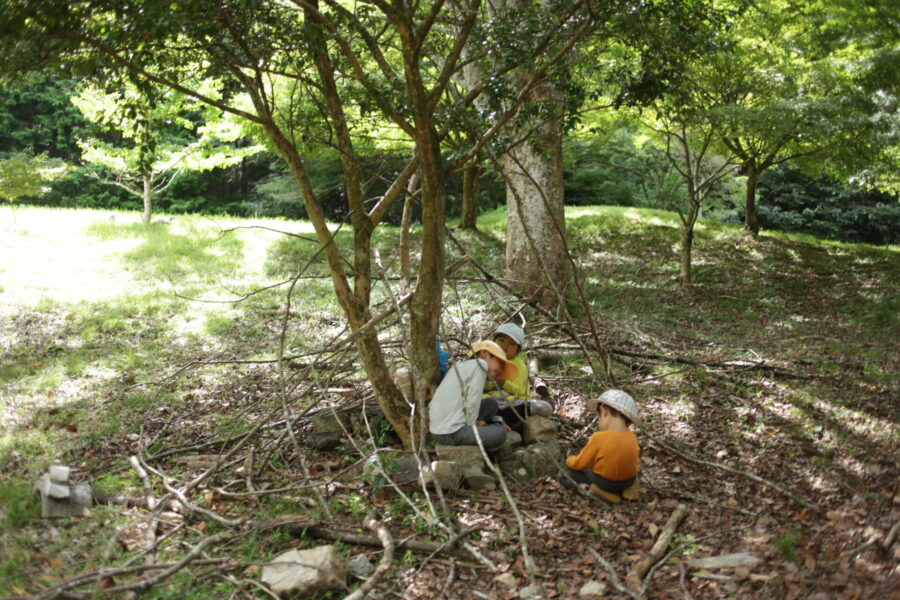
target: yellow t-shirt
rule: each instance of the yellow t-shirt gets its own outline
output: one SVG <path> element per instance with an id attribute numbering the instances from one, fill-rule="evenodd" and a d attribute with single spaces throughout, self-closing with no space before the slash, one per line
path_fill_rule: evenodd
<path id="1" fill-rule="evenodd" d="M 509 361 L 518 367 L 518 375 L 513 379 L 505 381 L 502 388 L 505 392 L 521 399 L 528 399 L 529 395 L 529 382 L 527 362 L 527 358 L 524 352 L 521 351 Z M 496 387 L 489 378 L 484 388 L 486 392 L 494 390 Z"/>

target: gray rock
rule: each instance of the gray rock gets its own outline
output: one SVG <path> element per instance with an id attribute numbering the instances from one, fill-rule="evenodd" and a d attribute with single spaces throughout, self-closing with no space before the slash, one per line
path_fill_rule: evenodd
<path id="1" fill-rule="evenodd" d="M 358 554 L 350 559 L 347 563 L 347 567 L 350 574 L 355 577 L 362 579 L 368 578 L 374 571 L 374 566 L 366 554 Z"/>
<path id="2" fill-rule="evenodd" d="M 439 459 L 456 462 L 465 472 L 472 468 L 476 468 L 480 470 L 484 465 L 484 458 L 479 447 L 475 446 L 462 446 L 436 445 L 435 449 Z"/>
<path id="3" fill-rule="evenodd" d="M 335 449 L 343 443 L 343 439 L 340 434 L 333 432 L 312 432 L 306 436 L 306 444 L 309 448 L 321 451 L 326 451 Z"/>
<path id="4" fill-rule="evenodd" d="M 549 418 L 540 416 L 531 416 L 524 420 L 522 431 L 522 438 L 525 444 L 530 444 L 536 442 L 555 440 L 558 439 L 558 431 L 557 424 Z"/>
<path id="5" fill-rule="evenodd" d="M 522 436 L 514 430 L 507 433 L 505 442 L 497 452 L 496 455 L 497 460 L 503 460 L 501 459 L 511 454 L 518 448 L 522 446 Z"/>
<path id="6" fill-rule="evenodd" d="M 554 441 L 545 441 L 536 443 L 521 449 L 517 450 L 511 455 L 502 459 L 499 463 L 501 469 L 506 475 L 519 482 L 533 481 L 542 477 L 556 475 L 562 455 L 558 442 Z"/>
<path id="7" fill-rule="evenodd" d="M 493 476 L 484 472 L 483 470 L 479 470 L 469 469 L 464 475 L 467 486 L 472 489 L 479 489 L 491 491 L 496 489 L 497 485 Z"/>
<path id="8" fill-rule="evenodd" d="M 463 476 L 463 469 L 455 462 L 442 460 L 432 461 L 430 471 L 423 466 L 422 473 L 423 479 L 426 484 L 432 483 L 438 486 L 443 490 L 448 491 L 455 491 L 460 486 Z"/>
<path id="9" fill-rule="evenodd" d="M 545 596 L 545 591 L 541 586 L 535 585 L 530 585 L 523 588 L 519 591 L 519 598 L 522 600 L 542 600 Z"/>
<path id="10" fill-rule="evenodd" d="M 312 423 L 313 431 L 319 433 L 342 433 L 346 430 L 352 430 L 351 416 L 349 412 L 334 411 L 328 408 L 316 414 L 312 419 Z"/>
<path id="11" fill-rule="evenodd" d="M 328 545 L 304 550 L 291 550 L 280 555 L 263 567 L 261 579 L 273 592 L 282 597 L 290 597 L 305 598 L 317 593 L 335 589 L 343 589 L 346 578 L 346 567 L 340 555 L 334 546 Z"/>
<path id="12" fill-rule="evenodd" d="M 377 485 L 383 485 L 387 483 L 385 476 L 389 477 L 395 484 L 404 484 L 418 481 L 419 473 L 419 464 L 414 455 L 397 452 L 380 452 L 369 457 L 364 464 L 362 478 L 368 480 Z"/>
<path id="13" fill-rule="evenodd" d="M 607 585 L 596 580 L 590 580 L 581 587 L 578 593 L 579 597 L 596 596 L 604 596 L 607 589 Z"/>
<path id="14" fill-rule="evenodd" d="M 514 589 L 517 585 L 517 579 L 511 572 L 507 572 L 495 577 L 495 580 L 499 585 L 508 590 Z"/>

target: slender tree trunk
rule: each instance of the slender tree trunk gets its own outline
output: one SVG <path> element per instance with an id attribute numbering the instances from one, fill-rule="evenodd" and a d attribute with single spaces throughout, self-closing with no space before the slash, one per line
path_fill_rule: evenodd
<path id="1" fill-rule="evenodd" d="M 759 235 L 759 227 L 756 203 L 759 173 L 755 160 L 751 159 L 745 163 L 747 171 L 745 214 L 745 232 L 755 237 Z"/>
<path id="2" fill-rule="evenodd" d="M 153 205 L 152 182 L 150 176 L 144 174 L 143 179 L 143 191 L 142 195 L 143 201 L 143 208 L 142 221 L 145 225 L 151 223 L 153 209 Z"/>
<path id="3" fill-rule="evenodd" d="M 689 286 L 691 283 L 692 251 L 693 233 L 693 226 L 689 226 L 685 225 L 682 232 L 681 249 L 680 281 L 682 286 Z"/>
<path id="4" fill-rule="evenodd" d="M 701 202 L 694 193 L 689 192 L 689 212 L 687 216 L 683 221 L 682 226 L 681 255 L 680 280 L 681 285 L 686 287 L 691 285 L 692 281 L 692 247 L 694 235 L 693 229 L 699 214 Z"/>
<path id="5" fill-rule="evenodd" d="M 462 210 L 460 224 L 460 229 L 469 230 L 477 230 L 477 218 L 479 210 L 479 199 L 480 167 L 474 163 L 466 166 L 463 171 Z"/>
<path id="6" fill-rule="evenodd" d="M 401 219 L 399 239 L 399 248 L 401 268 L 401 279 L 403 288 L 408 287 L 411 276 L 410 241 L 410 231 L 415 194 L 419 179 L 417 171 L 410 178 L 407 184 L 405 200 Z"/>
<path id="7" fill-rule="evenodd" d="M 568 276 L 563 236 L 565 232 L 563 194 L 562 139 L 559 120 L 553 119 L 536 125 L 526 142 L 511 149 L 504 157 L 504 168 L 506 177 L 508 217 L 506 249 L 506 277 L 515 281 L 528 293 L 545 284 L 561 286 L 566 283 Z"/>
<path id="8" fill-rule="evenodd" d="M 412 352 L 411 360 L 422 384 L 418 389 L 417 399 L 424 402 L 424 397 L 440 378 L 435 347 L 441 310 L 442 290 L 445 265 L 444 249 L 446 193 L 446 178 L 436 143 L 438 136 L 434 135 L 430 142 L 419 145 L 422 168 L 421 202 L 422 212 L 422 238 L 421 253 L 414 294 L 410 308 L 410 333 Z"/>

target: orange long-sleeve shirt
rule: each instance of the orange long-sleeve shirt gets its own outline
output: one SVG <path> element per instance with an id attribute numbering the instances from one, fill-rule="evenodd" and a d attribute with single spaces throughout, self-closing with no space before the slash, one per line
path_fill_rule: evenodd
<path id="1" fill-rule="evenodd" d="M 593 433 L 587 444 L 577 456 L 569 456 L 566 460 L 566 465 L 573 470 L 582 471 L 591 468 L 593 472 L 607 479 L 618 481 L 623 481 L 636 476 L 639 470 L 639 444 L 636 436 L 632 431 L 621 432 L 606 430 Z"/>

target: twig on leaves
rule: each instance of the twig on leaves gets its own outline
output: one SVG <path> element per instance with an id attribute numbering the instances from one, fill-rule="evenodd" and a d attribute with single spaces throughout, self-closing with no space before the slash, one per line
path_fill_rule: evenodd
<path id="1" fill-rule="evenodd" d="M 621 593 L 625 594 L 636 600 L 641 600 L 642 596 L 625 586 L 622 582 L 612 565 L 601 556 L 597 551 L 592 548 L 587 548 L 605 569 L 610 577 L 610 581 L 614 588 Z"/>
<path id="2" fill-rule="evenodd" d="M 146 471 L 140 464 L 139 459 L 135 456 L 129 456 L 129 463 L 135 471 L 143 483 L 145 491 L 145 495 L 148 509 L 152 512 L 150 513 L 147 533 L 148 541 L 148 552 L 145 557 L 146 564 L 153 564 L 155 561 L 155 553 L 158 524 L 158 512 L 156 509 L 157 503 L 154 494 L 153 489 Z"/>
<path id="3" fill-rule="evenodd" d="M 668 553 L 661 559 L 654 564 L 648 572 L 644 580 L 642 588 L 642 593 L 646 595 L 646 592 L 656 570 L 669 561 L 673 557 L 683 552 L 688 548 L 700 542 L 742 528 L 739 526 L 734 526 L 702 537 L 691 539 L 690 542 L 683 544 L 675 548 Z M 681 568 L 681 563 L 678 564 Z"/>
<path id="4" fill-rule="evenodd" d="M 100 593 L 123 591 L 126 586 L 119 586 L 102 590 L 96 590 L 89 594 L 80 594 L 71 591 L 102 579 L 134 574 L 147 571 L 162 570 L 167 574 L 164 578 L 153 577 L 154 584 L 170 576 L 191 562 L 196 565 L 219 565 L 227 563 L 230 559 L 226 558 L 192 560 L 200 553 L 198 552 L 187 562 L 183 559 L 177 563 L 159 563 L 151 565 L 139 565 L 120 568 L 109 568 L 83 574 L 46 589 L 34 596 L 34 600 L 49 600 L 63 596 L 70 598 L 90 598 Z M 207 538 L 200 543 L 209 542 L 201 548 L 200 552 L 219 540 L 209 541 L 213 538 Z"/>
<path id="5" fill-rule="evenodd" d="M 688 513 L 687 507 L 681 503 L 675 510 L 660 533 L 655 543 L 648 554 L 634 565 L 626 576 L 625 584 L 633 591 L 643 595 L 644 591 L 643 577 L 652 566 L 662 557 L 678 526 Z"/>
<path id="6" fill-rule="evenodd" d="M 388 570 L 392 564 L 395 546 L 393 537 L 388 529 L 383 523 L 378 521 L 372 516 L 368 515 L 365 520 L 365 526 L 375 532 L 383 546 L 384 552 L 378 566 L 370 577 L 358 588 L 351 594 L 347 596 L 344 600 L 361 600 L 373 589 Z"/>
<path id="7" fill-rule="evenodd" d="M 685 580 L 686 574 L 686 570 L 683 564 L 679 563 L 678 565 L 679 569 L 679 581 L 685 600 L 694 600 L 692 596 L 687 588 Z"/>
<path id="8" fill-rule="evenodd" d="M 377 537 L 323 527 L 314 522 L 308 521 L 286 520 L 267 522 L 251 521 L 247 524 L 254 529 L 261 530 L 280 529 L 295 535 L 305 535 L 320 539 L 335 541 L 340 541 L 351 544 L 376 547 L 383 546 L 383 542 Z M 446 543 L 438 543 L 413 540 L 404 540 L 395 542 L 395 549 L 404 549 L 422 553 L 430 553 L 443 554 L 465 560 L 471 560 L 475 555 L 469 551 L 461 549 Z"/>

